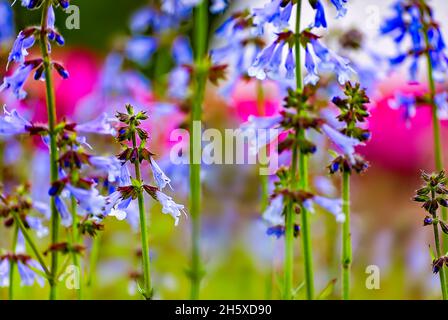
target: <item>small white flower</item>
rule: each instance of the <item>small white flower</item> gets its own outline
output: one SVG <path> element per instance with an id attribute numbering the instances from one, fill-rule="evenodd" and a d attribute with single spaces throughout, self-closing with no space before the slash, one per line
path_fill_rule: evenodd
<path id="1" fill-rule="evenodd" d="M 179 218 L 182 214 L 183 212 L 186 216 L 186 214 L 184 210 L 184 205 L 182 205 L 175 203 L 171 197 L 165 194 L 160 191 L 156 191 L 156 197 L 158 200 L 162 205 L 162 213 L 171 215 L 175 220 L 175 226 L 177 226 L 179 222 Z"/>

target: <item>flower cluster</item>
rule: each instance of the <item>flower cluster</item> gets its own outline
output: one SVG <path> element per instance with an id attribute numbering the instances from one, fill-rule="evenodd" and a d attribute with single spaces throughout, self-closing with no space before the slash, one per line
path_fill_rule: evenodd
<path id="1" fill-rule="evenodd" d="M 61 34 L 56 31 L 55 24 L 55 14 L 52 4 L 48 8 L 46 24 L 44 31 L 41 27 L 30 27 L 21 31 L 17 37 L 8 58 L 8 65 L 13 62 L 19 64 L 13 74 L 5 77 L 0 87 L 0 91 L 9 89 L 15 94 L 18 99 L 24 99 L 27 94 L 23 89 L 25 83 L 32 72 L 35 70 L 34 79 L 39 80 L 43 77 L 46 62 L 41 58 L 26 60 L 28 54 L 28 50 L 35 44 L 35 40 L 47 36 L 50 41 L 55 41 L 58 45 L 63 45 L 65 41 Z M 55 62 L 51 62 L 50 67 L 55 69 L 62 78 L 67 79 L 69 75 L 68 71 L 59 63 Z M 43 1 L 30 1 L 22 1 L 22 5 L 30 9 L 40 8 Z M 65 9 L 68 5 L 69 1 L 55 1 L 55 4 L 59 4 Z M 49 46 L 48 50 L 52 49 Z"/>
<path id="2" fill-rule="evenodd" d="M 108 199 L 111 204 L 111 208 L 118 210 L 123 210 L 127 208 L 132 200 L 136 199 L 145 192 L 162 205 L 162 213 L 171 215 L 175 221 L 175 225 L 177 225 L 182 214 L 185 213 L 183 205 L 175 203 L 171 197 L 162 192 L 164 188 L 169 185 L 171 181 L 160 168 L 154 159 L 154 154 L 146 148 L 148 137 L 148 133 L 140 127 L 142 121 L 149 119 L 145 112 L 139 112 L 135 113 L 134 108 L 130 105 L 126 105 L 126 113 L 117 112 L 117 119 L 122 123 L 118 131 L 117 139 L 124 149 L 117 157 L 125 167 L 129 162 L 139 168 L 141 163 L 146 162 L 151 168 L 156 186 L 145 184 L 140 177 L 133 179 L 128 176 L 123 178 L 117 192 L 112 194 Z M 140 176 L 140 169 L 136 170 L 136 175 Z M 137 146 L 138 138 L 140 142 Z"/>
<path id="3" fill-rule="evenodd" d="M 254 9 L 252 12 L 248 10 L 236 13 L 226 20 L 221 27 L 217 30 L 217 34 L 227 40 L 228 44 L 222 48 L 215 50 L 212 54 L 220 56 L 232 50 L 231 54 L 240 67 L 245 68 L 239 70 L 247 70 L 249 76 L 262 80 L 268 77 L 275 79 L 282 77 L 289 79 L 294 78 L 296 60 L 294 56 L 295 46 L 302 45 L 306 50 L 306 66 L 308 73 L 304 83 L 311 83 L 315 85 L 319 79 L 317 72 L 336 71 L 340 84 L 345 83 L 354 72 L 347 59 L 341 57 L 325 47 L 311 31 L 313 27 L 327 27 L 323 4 L 319 1 L 309 1 L 311 6 L 316 10 L 315 23 L 300 34 L 295 34 L 290 28 L 290 20 L 293 6 L 298 5 L 293 1 L 273 0 L 262 8 Z M 264 34 L 268 25 L 273 26 L 276 31 L 274 35 L 270 36 L 274 40 L 260 52 L 259 46 L 263 44 L 257 37 Z M 347 1 L 332 1 L 338 11 L 338 17 L 345 15 L 346 10 L 343 4 Z M 246 62 L 252 63 L 249 68 L 245 67 Z M 300 44 L 296 40 L 300 38 Z M 252 50 L 247 50 L 248 46 Z"/>
<path id="4" fill-rule="evenodd" d="M 447 182 L 447 177 L 445 171 L 442 171 L 438 173 L 429 174 L 422 172 L 421 176 L 425 184 L 421 188 L 417 190 L 414 199 L 415 202 L 423 203 L 422 207 L 427 213 L 427 214 L 423 221 L 423 225 L 426 226 L 432 225 L 436 231 L 439 226 L 444 233 L 448 234 L 448 225 L 443 221 L 442 221 L 438 215 L 438 211 L 440 207 L 448 207 L 448 190 L 446 186 Z M 446 256 L 438 256 L 433 261 L 433 272 L 438 273 L 443 266 L 447 265 L 448 259 Z M 434 235 L 438 238 L 438 232 Z"/>
<path id="5" fill-rule="evenodd" d="M 16 231 L 16 246 L 13 252 L 9 252 L 0 256 L 0 287 L 5 287 L 9 286 L 11 267 L 17 265 L 21 280 L 22 286 L 31 286 L 36 282 L 42 287 L 44 283 L 44 280 L 37 271 L 43 272 L 41 265 L 25 253 L 25 243 L 21 227 L 27 230 L 33 230 L 39 238 L 48 235 L 48 228 L 43 225 L 44 218 L 48 216 L 50 212 L 48 205 L 40 202 L 34 201 L 28 196 L 29 190 L 29 185 L 18 186 L 13 192 L 7 194 L 3 192 L 0 196 L 0 218 L 3 219 L 3 224 L 7 229 L 14 228 Z"/>
<path id="6" fill-rule="evenodd" d="M 353 86 L 350 82 L 346 82 L 344 93 L 347 98 L 333 97 L 333 104 L 341 111 L 337 118 L 341 125 L 336 130 L 327 125 L 323 129 L 331 139 L 341 154 L 335 158 L 329 166 L 330 173 L 333 174 L 339 171 L 351 173 L 353 171 L 360 173 L 364 171 L 368 168 L 368 164 L 360 155 L 356 153 L 355 147 L 361 145 L 366 141 L 370 139 L 371 135 L 368 129 L 358 126 L 358 123 L 365 123 L 369 115 L 366 104 L 370 102 L 366 94 L 365 90 L 361 88 L 359 83 Z"/>
<path id="7" fill-rule="evenodd" d="M 8 228 L 17 227 L 14 216 L 19 217 L 25 228 L 34 231 L 38 237 L 45 237 L 48 233 L 48 229 L 44 224 L 44 219 L 49 217 L 50 210 L 47 204 L 38 201 L 34 201 L 28 196 L 30 185 L 23 185 L 16 188 L 13 192 L 8 194 L 4 193 L 0 196 L 0 216 L 3 220 L 3 225 Z"/>
<path id="8" fill-rule="evenodd" d="M 301 190 L 297 191 L 294 191 L 290 189 L 291 177 L 290 170 L 285 167 L 281 167 L 277 172 L 278 181 L 275 182 L 275 188 L 273 193 L 271 196 L 271 203 L 263 214 L 263 220 L 268 224 L 267 235 L 273 235 L 279 238 L 285 234 L 285 216 L 287 208 L 287 203 L 294 203 L 294 210 L 298 215 L 301 211 L 301 206 L 310 212 L 314 212 L 314 205 L 318 206 L 324 210 L 334 215 L 338 223 L 342 223 L 345 221 L 345 217 L 342 211 L 342 203 L 341 199 L 334 199 L 325 197 Z M 294 227 L 294 231 L 295 236 L 299 236 L 300 226 L 296 224 Z"/>
<path id="9" fill-rule="evenodd" d="M 419 59 L 424 55 L 429 55 L 434 77 L 437 81 L 444 81 L 446 73 L 448 69 L 448 57 L 446 53 L 446 45 L 441 32 L 440 25 L 435 21 L 432 8 L 423 1 L 417 0 L 399 0 L 393 4 L 394 15 L 383 23 L 381 30 L 381 34 L 391 36 L 396 44 L 398 53 L 395 57 L 391 58 L 390 62 L 392 66 L 398 65 L 404 63 L 408 58 L 412 60 L 409 71 L 412 80 L 417 80 Z M 406 48 L 404 44 L 407 38 L 411 40 L 411 48 Z"/>

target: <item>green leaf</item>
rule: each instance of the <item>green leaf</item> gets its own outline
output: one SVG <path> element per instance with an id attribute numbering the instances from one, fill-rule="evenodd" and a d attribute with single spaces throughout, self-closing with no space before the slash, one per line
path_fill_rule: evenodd
<path id="1" fill-rule="evenodd" d="M 305 286 L 305 282 L 303 282 L 298 285 L 300 286 L 298 286 L 293 290 L 292 294 L 293 298 L 295 298 Z"/>
<path id="2" fill-rule="evenodd" d="M 274 281 L 276 285 L 277 289 L 280 293 L 281 298 L 282 297 L 284 296 L 282 280 L 283 277 L 280 276 L 275 273 L 274 274 Z"/>
<path id="3" fill-rule="evenodd" d="M 317 300 L 323 300 L 327 298 L 333 293 L 335 285 L 337 281 L 337 279 L 332 279 L 328 284 L 321 292 L 317 297 Z"/>

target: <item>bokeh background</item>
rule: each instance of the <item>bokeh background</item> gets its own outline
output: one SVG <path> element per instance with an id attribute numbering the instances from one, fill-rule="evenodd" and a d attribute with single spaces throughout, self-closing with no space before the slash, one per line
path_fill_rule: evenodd
<path id="1" fill-rule="evenodd" d="M 432 242 L 432 231 L 422 227 L 423 211 L 411 199 L 419 183 L 419 170 L 433 171 L 431 119 L 428 110 L 420 109 L 409 127 L 404 121 L 402 111 L 390 108 L 390 100 L 396 92 L 412 92 L 426 87 L 423 73 L 421 86 L 407 83 L 405 70 L 393 73 L 377 68 L 376 73 L 384 75 L 372 92 L 370 128 L 373 134 L 371 142 L 361 150 L 372 166 L 367 173 L 353 179 L 353 298 L 358 299 L 420 299 L 437 298 L 439 294 L 438 279 L 431 271 L 431 259 L 428 247 Z M 266 228 L 260 218 L 260 184 L 256 166 L 207 166 L 204 170 L 204 180 L 202 250 L 206 270 L 201 299 L 264 299 L 279 298 L 277 283 L 281 274 L 283 242 L 266 235 Z M 57 14 L 57 24 L 66 38 L 66 46 L 55 49 L 54 55 L 65 64 L 71 75 L 68 81 L 56 81 L 58 114 L 75 120 L 88 119 L 103 112 L 104 107 L 82 109 L 84 100 L 97 90 L 102 66 L 107 55 L 118 47 L 129 35 L 129 21 L 133 12 L 148 2 L 143 0 L 73 0 L 80 9 L 81 25 L 80 30 L 64 30 L 64 13 Z M 135 285 L 129 276 L 139 265 L 138 253 L 138 237 L 129 224 L 111 219 L 102 234 L 98 246 L 99 258 L 96 272 L 92 276 L 88 297 L 98 299 L 138 299 Z M 190 221 L 186 218 L 175 228 L 170 219 L 161 214 L 158 205 L 151 208 L 150 243 L 152 250 L 153 276 L 157 299 L 188 299 L 189 285 L 185 272 L 189 264 Z M 341 20 L 331 19 L 336 14 L 331 10 L 328 17 L 333 35 L 355 28 L 364 33 L 365 49 L 386 55 L 394 52 L 391 43 L 378 35 L 379 23 L 390 13 L 388 0 L 349 0 L 347 17 Z M 331 280 L 339 278 L 340 227 L 331 215 L 324 212 L 316 212 L 312 217 L 315 274 L 317 291 L 323 290 Z M 16 144 L 3 142 L 0 175 L 5 185 L 29 181 L 33 185 L 46 179 L 46 169 L 40 166 L 46 161 L 42 147 L 26 138 L 18 138 Z M 208 128 L 236 128 L 256 106 L 255 85 L 242 83 L 226 100 L 219 96 L 213 86 L 209 86 L 205 106 L 205 120 Z M 27 86 L 31 97 L 19 106 L 35 121 L 46 121 L 43 85 L 30 82 Z M 168 153 L 166 143 L 171 129 L 181 124 L 181 120 L 165 118 L 160 121 L 149 122 L 153 137 L 153 148 L 160 154 Z M 14 9 L 17 30 L 39 20 L 38 12 L 29 12 L 17 5 Z M 448 3 L 443 0 L 431 0 L 437 20 L 441 21 L 446 36 L 448 29 Z M 377 290 L 368 290 L 365 285 L 369 264 L 380 267 L 381 287 Z M 47 298 L 46 289 L 35 287 L 22 287 L 17 298 L 30 299 Z M 282 99 L 275 85 L 267 85 L 266 90 L 266 107 L 277 109 Z M 172 177 L 184 192 L 177 196 L 179 202 L 188 203 L 188 173 Z M 156 64 L 140 70 L 147 77 L 157 80 L 164 68 Z M 110 140 L 95 140 L 96 152 L 117 152 Z M 317 158 L 313 163 L 312 171 L 316 178 L 324 174 L 325 160 Z M 0 248 L 9 248 L 9 231 L 0 226 Z M 232 5 L 229 11 L 249 5 L 261 6 L 265 1 L 241 1 Z M 0 66 L 5 66 L 10 44 L 4 44 L 0 56 Z M 148 113 L 153 114 L 150 101 L 155 86 L 147 85 Z M 60 285 L 62 297 L 72 298 L 75 294 Z M 303 275 L 298 262 L 295 277 L 298 286 Z M 443 123 L 443 144 L 448 140 L 448 125 Z M 312 20 L 311 10 L 305 10 L 304 23 Z M 219 16 L 212 21 L 213 30 L 225 17 Z M 300 260 L 300 241 L 296 241 L 296 259 Z M 6 298 L 8 290 L 0 288 L 0 298 Z M 11 103 L 8 97 L 1 95 L 0 103 Z M 338 298 L 338 282 L 331 298 Z M 211 44 L 216 43 L 211 33 Z M 43 238 L 42 247 L 48 244 Z M 360 53 L 357 60 L 363 62 Z M 37 189 L 44 189 L 40 183 Z M 340 183 L 335 179 L 336 188 Z"/>

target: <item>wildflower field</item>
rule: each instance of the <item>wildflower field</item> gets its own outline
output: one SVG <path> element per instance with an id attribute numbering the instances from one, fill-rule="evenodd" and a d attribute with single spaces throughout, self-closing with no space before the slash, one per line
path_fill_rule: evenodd
<path id="1" fill-rule="evenodd" d="M 448 2 L 441 0 L 83 0 L 0 0 L 0 229 L 0 300 L 393 300 L 448 300 L 448 173 L 444 172 L 448 159 L 448 53 L 446 45 Z"/>

